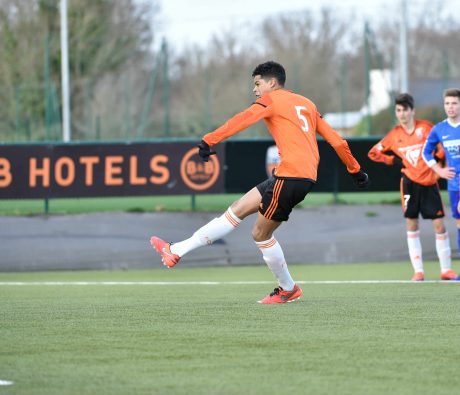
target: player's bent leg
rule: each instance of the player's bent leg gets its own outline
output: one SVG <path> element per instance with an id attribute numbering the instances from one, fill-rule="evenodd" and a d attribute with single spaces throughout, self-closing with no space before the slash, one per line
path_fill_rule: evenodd
<path id="1" fill-rule="evenodd" d="M 177 243 L 166 243 L 171 254 L 179 257 L 183 257 L 187 253 L 199 247 L 212 244 L 215 241 L 223 237 L 235 229 L 242 220 L 236 216 L 230 206 L 226 212 L 219 217 L 215 218 L 200 228 L 189 238 Z M 157 251 L 159 251 L 152 242 L 152 239 L 161 240 L 157 237 L 152 237 L 151 241 L 152 244 Z M 175 265 L 167 265 L 169 268 Z M 163 260 L 167 259 L 162 255 Z M 165 248 L 161 243 L 162 249 Z"/>
<path id="2" fill-rule="evenodd" d="M 248 216 L 257 212 L 262 198 L 260 193 L 258 189 L 254 187 L 239 199 L 230 206 L 236 216 L 242 220 Z"/>
<path id="3" fill-rule="evenodd" d="M 237 227 L 245 217 L 257 211 L 261 198 L 260 192 L 255 187 L 231 205 L 223 215 L 214 219 L 196 231 L 190 238 L 179 243 L 174 243 L 171 247 L 172 252 L 182 257 L 184 255 L 190 251 L 199 247 L 212 244 L 215 241 L 227 235 Z"/>
<path id="4" fill-rule="evenodd" d="M 225 236 L 235 229 L 246 216 L 257 211 L 261 198 L 260 192 L 255 188 L 253 188 L 241 198 L 235 202 L 219 217 L 215 218 L 200 228 L 189 238 L 176 243 L 167 243 L 157 237 L 151 237 L 151 245 L 160 253 L 163 263 L 169 267 L 173 267 L 179 260 L 183 256 L 196 248 L 211 244 L 215 241 Z"/>

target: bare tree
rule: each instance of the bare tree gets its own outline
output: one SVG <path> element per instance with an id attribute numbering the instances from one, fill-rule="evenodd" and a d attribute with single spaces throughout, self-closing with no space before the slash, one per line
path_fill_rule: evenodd
<path id="1" fill-rule="evenodd" d="M 168 48 L 168 70 L 163 70 L 166 60 L 154 44 L 161 27 L 158 23 L 160 12 L 157 1 L 143 2 L 136 0 L 72 0 L 69 4 L 70 48 L 73 124 L 74 137 L 84 139 L 96 138 L 99 130 L 101 138 L 165 137 L 165 121 L 170 113 L 171 136 L 200 136 L 253 102 L 251 72 L 256 65 L 269 59 L 281 62 L 288 71 L 287 87 L 312 99 L 322 112 L 357 111 L 365 104 L 368 70 L 374 68 L 396 68 L 398 56 L 399 17 L 397 8 L 382 10 L 395 18 L 376 19 L 367 30 L 348 21 L 357 19 L 355 15 L 325 8 L 318 13 L 309 12 L 284 13 L 249 26 L 235 26 L 214 36 L 206 47 L 194 46 L 179 51 L 173 47 Z M 59 121 L 60 85 L 59 0 L 0 0 L 0 138 L 12 139 L 6 131 L 15 131 L 18 139 L 34 138 L 41 139 L 46 137 L 44 122 Z M 409 61 L 411 78 L 460 79 L 459 41 L 455 39 L 460 33 L 460 22 L 444 11 L 443 0 L 427 0 L 411 16 L 409 31 Z M 242 136 L 265 136 L 266 129 L 261 123 Z"/>
<path id="2" fill-rule="evenodd" d="M 0 96 L 1 118 L 5 124 L 2 130 L 8 129 L 17 131 L 22 129 L 20 123 L 25 120 L 32 124 L 35 139 L 45 138 L 43 121 L 49 109 L 48 102 L 55 100 L 54 107 L 59 107 L 60 65 L 59 0 L 38 0 L 33 2 L 24 0 L 2 0 L 0 4 L 0 31 L 2 38 L 0 45 Z M 140 5 L 131 0 L 121 0 L 114 2 L 99 0 L 73 0 L 69 5 L 68 15 L 69 23 L 69 52 L 71 70 L 73 126 L 76 138 L 85 137 L 89 109 L 94 113 L 100 111 L 94 105 L 94 97 L 99 94 L 93 89 L 100 86 L 110 73 L 122 73 L 124 69 L 132 68 L 133 59 L 141 70 L 146 66 L 147 59 L 151 56 L 151 45 L 153 38 L 152 22 L 158 10 L 156 1 Z M 106 99 L 122 96 L 123 88 L 119 87 L 106 96 Z M 118 111 L 112 108 L 112 114 Z M 55 109 L 54 115 L 60 112 Z"/>

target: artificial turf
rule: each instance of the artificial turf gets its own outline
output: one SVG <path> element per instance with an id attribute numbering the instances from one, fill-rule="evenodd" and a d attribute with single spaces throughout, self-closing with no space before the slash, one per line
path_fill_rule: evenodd
<path id="1" fill-rule="evenodd" d="M 346 280 L 406 280 L 410 271 L 407 263 L 395 264 L 311 265 L 292 265 L 291 272 L 298 281 L 310 281 L 301 285 L 305 293 L 300 301 L 284 305 L 261 305 L 254 303 L 275 286 L 267 267 L 188 268 L 175 270 L 12 273 L 0 273 L 0 381 L 12 381 L 12 385 L 0 387 L 0 394 L 163 394 L 269 394 L 290 393 L 313 394 L 439 394 L 457 394 L 460 383 L 459 370 L 460 350 L 460 283 L 401 283 L 395 282 L 351 283 Z M 427 278 L 436 279 L 438 274 L 436 264 L 427 263 Z M 123 282 L 119 284 L 103 285 L 102 281 Z M 337 279 L 336 283 L 314 282 Z"/>

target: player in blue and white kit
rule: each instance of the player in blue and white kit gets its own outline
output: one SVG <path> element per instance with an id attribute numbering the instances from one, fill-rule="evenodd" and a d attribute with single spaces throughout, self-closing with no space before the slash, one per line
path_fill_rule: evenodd
<path id="1" fill-rule="evenodd" d="M 423 157 L 427 164 L 441 177 L 448 180 L 448 190 L 452 214 L 456 220 L 458 245 L 460 250 L 460 212 L 459 208 L 460 196 L 460 89 L 447 89 L 444 93 L 444 108 L 447 118 L 433 127 L 427 139 L 423 149 Z M 441 143 L 445 151 L 447 166 L 443 167 L 437 162 L 433 156 L 433 151 L 438 143 Z"/>

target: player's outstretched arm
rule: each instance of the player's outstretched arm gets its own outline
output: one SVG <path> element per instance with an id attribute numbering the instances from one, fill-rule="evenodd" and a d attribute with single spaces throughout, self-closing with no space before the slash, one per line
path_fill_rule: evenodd
<path id="1" fill-rule="evenodd" d="M 231 118 L 221 126 L 215 130 L 203 136 L 203 140 L 211 147 L 232 136 L 242 131 L 265 117 L 268 117 L 272 112 L 272 107 L 268 102 L 266 108 L 263 103 L 267 102 L 268 99 L 264 99 L 266 102 L 261 102 L 261 98 L 247 109 Z"/>
<path id="2" fill-rule="evenodd" d="M 348 173 L 352 176 L 356 186 L 361 189 L 367 188 L 368 184 L 368 175 L 361 170 L 361 166 L 351 152 L 346 140 L 344 139 L 317 113 L 317 131 L 332 147 L 347 169 Z"/>

